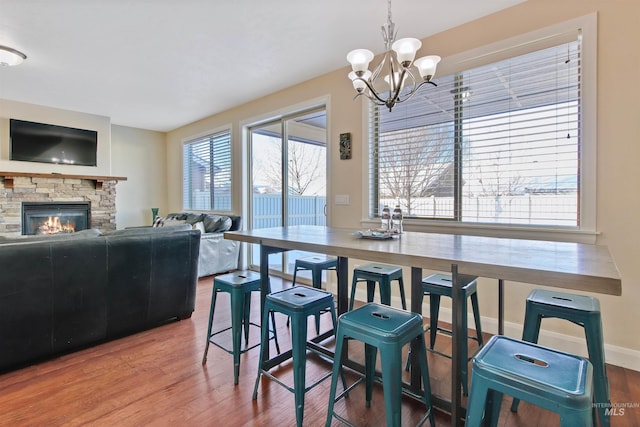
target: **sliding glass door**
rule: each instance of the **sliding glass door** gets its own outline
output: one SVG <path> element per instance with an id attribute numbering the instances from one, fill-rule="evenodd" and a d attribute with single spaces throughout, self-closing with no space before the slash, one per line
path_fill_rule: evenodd
<path id="1" fill-rule="evenodd" d="M 249 224 L 252 229 L 308 224 L 319 225 L 326 225 L 326 187 L 327 183 L 326 162 L 327 155 L 326 112 L 322 107 L 253 126 L 249 128 L 250 176 L 249 207 L 250 215 Z M 269 266 L 272 271 L 281 273 L 292 274 L 295 259 L 305 255 L 298 251 L 270 255 Z M 257 249 L 250 250 L 250 263 L 253 268 L 259 266 L 259 254 Z"/>

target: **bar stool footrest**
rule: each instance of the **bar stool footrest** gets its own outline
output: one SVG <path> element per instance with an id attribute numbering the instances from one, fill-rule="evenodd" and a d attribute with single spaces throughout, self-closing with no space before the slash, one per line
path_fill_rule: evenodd
<path id="1" fill-rule="evenodd" d="M 452 358 L 451 354 L 444 353 L 437 350 L 430 348 L 428 345 L 426 351 L 438 355 L 451 359 Z M 437 329 L 439 333 L 452 337 L 452 331 L 444 328 L 438 327 Z M 475 349 L 472 353 L 468 355 L 467 359 L 469 362 L 482 347 L 480 346 Z M 468 335 L 467 338 L 468 340 L 472 340 L 478 343 L 480 342 L 476 336 Z M 425 333 L 429 332 L 432 328 L 428 327 L 424 329 Z"/>

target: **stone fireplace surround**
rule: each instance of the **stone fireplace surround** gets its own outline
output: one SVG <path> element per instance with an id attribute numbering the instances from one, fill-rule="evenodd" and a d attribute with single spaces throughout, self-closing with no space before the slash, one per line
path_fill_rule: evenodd
<path id="1" fill-rule="evenodd" d="M 115 230 L 116 226 L 115 214 L 116 188 L 117 181 L 125 181 L 126 177 L 72 175 L 60 174 L 45 174 L 21 172 L 0 172 L 0 236 L 13 237 L 21 235 L 22 207 L 22 202 L 70 202 L 87 201 L 91 203 L 91 223 L 89 228 L 96 228 L 103 232 Z"/>

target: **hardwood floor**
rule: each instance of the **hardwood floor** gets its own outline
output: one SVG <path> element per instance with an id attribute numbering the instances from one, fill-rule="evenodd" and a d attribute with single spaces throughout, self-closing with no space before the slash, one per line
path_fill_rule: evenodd
<path id="1" fill-rule="evenodd" d="M 157 426 L 294 426 L 295 422 L 293 395 L 282 387 L 262 377 L 257 400 L 252 400 L 259 350 L 255 348 L 242 355 L 239 386 L 233 386 L 233 368 L 231 356 L 215 346 L 210 346 L 208 360 L 204 367 L 201 363 L 205 342 L 212 283 L 212 278 L 204 278 L 198 285 L 196 309 L 191 319 L 180 321 L 1 375 L 0 380 L 0 426 L 57 426 L 61 425 L 124 426 L 152 425 Z M 381 390 L 378 386 L 370 409 L 365 408 L 363 386 L 355 389 L 347 400 L 335 405 L 338 410 L 359 426 L 380 426 L 385 424 Z M 640 372 L 608 365 L 612 402 L 636 404 L 640 401 Z M 559 425 L 557 416 L 522 402 L 518 414 L 509 413 L 510 398 L 505 398 L 499 425 L 524 427 Z M 325 423 L 329 384 L 328 380 L 306 393 L 304 426 L 321 426 Z M 448 393 L 449 359 L 429 354 L 429 362 L 432 388 L 439 393 Z M 423 413 L 423 408 L 411 399 L 403 399 L 403 425 L 414 425 Z M 612 426 L 640 426 L 640 408 L 625 408 L 624 415 L 611 417 Z M 307 367 L 307 382 L 329 371 L 331 365 L 310 355 Z M 228 320 L 228 300 L 223 293 L 217 302 L 216 325 Z M 281 347 L 286 348 L 289 339 L 283 316 L 277 319 Z M 450 419 L 447 414 L 436 411 L 436 425 L 450 425 Z M 283 378 L 291 378 L 290 362 L 275 371 Z M 256 293 L 251 319 L 258 321 Z M 447 337 L 438 338 L 438 345 L 447 350 Z M 251 333 L 251 340 L 259 339 L 255 328 Z M 282 283 L 275 278 L 273 285 L 276 290 Z M 322 316 L 324 326 L 328 323 L 328 316 Z M 315 331 L 311 318 L 309 331 Z"/>

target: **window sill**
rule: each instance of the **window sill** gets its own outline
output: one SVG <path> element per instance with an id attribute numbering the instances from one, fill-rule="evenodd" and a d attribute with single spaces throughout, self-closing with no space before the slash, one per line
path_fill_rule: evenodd
<path id="1" fill-rule="evenodd" d="M 591 244 L 595 244 L 598 233 L 595 231 L 564 229 L 559 228 L 555 229 L 538 227 L 506 226 L 483 224 L 455 223 L 444 221 L 436 221 L 404 219 L 403 224 L 405 231 L 413 231 L 448 234 L 471 235 L 491 237 L 510 238 L 536 240 L 568 242 Z M 380 223 L 378 219 L 362 219 L 360 225 L 364 228 L 378 228 Z"/>

